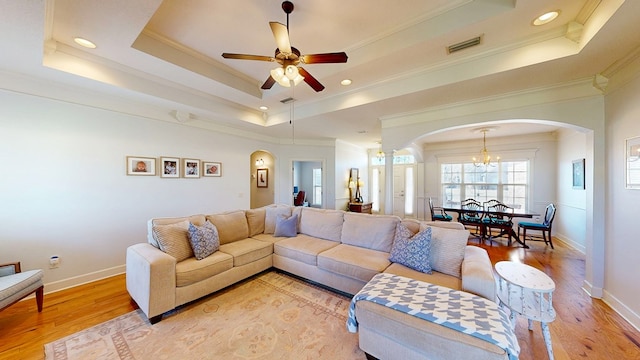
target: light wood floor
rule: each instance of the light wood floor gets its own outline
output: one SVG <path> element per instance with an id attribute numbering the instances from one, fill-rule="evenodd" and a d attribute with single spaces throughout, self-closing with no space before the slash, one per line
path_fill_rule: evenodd
<path id="1" fill-rule="evenodd" d="M 480 246 L 487 249 L 493 262 L 504 260 L 518 260 L 542 270 L 554 279 L 557 287 L 553 297 L 557 318 L 550 326 L 555 359 L 640 359 L 640 333 L 614 312 L 603 301 L 591 299 L 581 288 L 585 266 L 584 256 L 556 241 L 555 250 L 545 247 L 543 243 L 531 243 L 532 248 L 527 250 L 519 248 L 484 244 Z M 35 299 L 27 299 L 0 312 L 0 359 L 44 359 L 44 344 L 134 310 L 136 306 L 131 301 L 125 288 L 124 274 L 64 291 L 45 295 L 43 313 L 37 313 Z M 521 349 L 520 360 L 531 360 L 546 359 L 546 351 L 539 324 L 535 322 L 534 331 L 528 331 L 526 319 L 519 318 L 516 330 Z M 474 240 L 470 244 L 479 245 Z"/>

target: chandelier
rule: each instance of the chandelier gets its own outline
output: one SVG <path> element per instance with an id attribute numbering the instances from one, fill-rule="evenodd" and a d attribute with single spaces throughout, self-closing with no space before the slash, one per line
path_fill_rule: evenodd
<path id="1" fill-rule="evenodd" d="M 491 160 L 492 158 L 488 151 L 486 147 L 486 133 L 492 129 L 486 128 L 482 128 L 484 129 L 477 130 L 483 133 L 483 147 L 481 151 L 480 157 L 478 158 L 474 156 L 472 159 L 475 166 L 480 166 L 482 165 L 487 166 L 491 164 Z M 495 159 L 499 162 L 500 158 L 498 155 Z"/>

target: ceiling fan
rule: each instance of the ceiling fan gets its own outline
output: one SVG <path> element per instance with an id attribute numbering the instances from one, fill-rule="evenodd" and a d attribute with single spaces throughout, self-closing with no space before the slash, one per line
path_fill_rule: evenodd
<path id="1" fill-rule="evenodd" d="M 295 86 L 302 81 L 306 82 L 310 86 L 317 92 L 322 91 L 325 87 L 299 64 L 334 63 L 346 63 L 348 58 L 345 52 L 326 53 L 318 54 L 301 55 L 300 51 L 290 45 L 289 32 L 289 14 L 294 10 L 294 5 L 289 1 L 282 2 L 282 8 L 287 15 L 287 24 L 286 26 L 278 22 L 269 22 L 272 31 L 277 45 L 274 57 L 255 55 L 223 53 L 222 57 L 228 59 L 252 60 L 276 62 L 281 66 L 270 71 L 270 76 L 260 88 L 267 90 L 271 88 L 276 82 L 285 87 L 290 87 L 292 81 Z"/>

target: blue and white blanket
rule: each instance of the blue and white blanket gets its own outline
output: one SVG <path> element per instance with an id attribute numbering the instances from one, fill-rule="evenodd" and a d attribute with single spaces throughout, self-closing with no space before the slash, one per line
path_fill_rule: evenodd
<path id="1" fill-rule="evenodd" d="M 506 313 L 496 303 L 476 295 L 428 283 L 390 274 L 381 273 L 373 277 L 351 301 L 347 323 L 347 330 L 353 333 L 357 332 L 358 325 L 355 315 L 356 302 L 362 300 L 370 301 L 470 335 L 496 345 L 504 349 L 512 360 L 518 359 L 520 349 L 509 319 Z"/>

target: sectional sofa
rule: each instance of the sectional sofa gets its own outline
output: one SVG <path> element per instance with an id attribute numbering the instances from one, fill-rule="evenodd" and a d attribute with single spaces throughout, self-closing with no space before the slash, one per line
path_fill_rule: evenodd
<path id="1" fill-rule="evenodd" d="M 473 293 L 491 300 L 496 300 L 496 287 L 491 263 L 485 250 L 474 246 L 467 246 L 468 231 L 456 223 L 430 222 L 401 219 L 395 216 L 361 214 L 342 211 L 283 205 L 272 205 L 262 208 L 207 215 L 196 215 L 174 218 L 158 218 L 149 220 L 147 242 L 129 246 L 126 256 L 126 284 L 128 292 L 152 323 L 160 320 L 163 314 L 181 305 L 209 294 L 267 269 L 274 268 L 293 274 L 348 294 L 355 294 L 376 274 L 386 272 Z M 431 250 L 428 260 L 433 270 L 431 275 L 388 260 L 399 228 L 412 234 L 427 228 L 431 229 Z M 195 257 L 189 238 L 189 229 L 200 228 L 213 223 L 220 248 L 199 260 Z"/>

